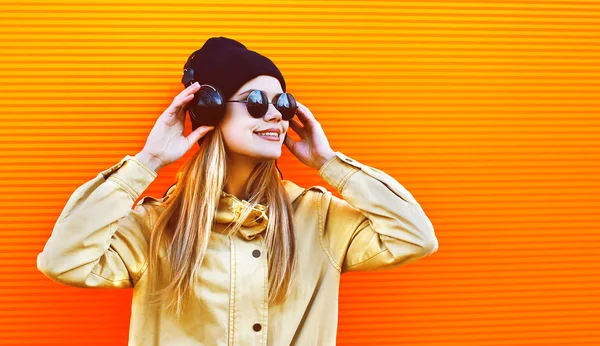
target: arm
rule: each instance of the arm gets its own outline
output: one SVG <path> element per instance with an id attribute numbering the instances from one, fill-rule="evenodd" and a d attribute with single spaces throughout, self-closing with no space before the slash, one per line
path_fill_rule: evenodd
<path id="1" fill-rule="evenodd" d="M 54 281 L 77 287 L 99 287 L 112 288 L 133 286 L 145 268 L 149 237 L 148 233 L 149 221 L 146 206 L 139 204 L 132 210 L 133 203 L 157 176 L 157 172 L 138 158 L 127 155 L 120 162 L 98 174 L 95 178 L 77 188 L 66 203 L 43 250 L 37 257 L 37 266 L 39 270 Z"/>
<path id="2" fill-rule="evenodd" d="M 432 224 L 414 197 L 396 180 L 382 171 L 356 161 L 337 151 L 334 157 L 325 162 L 319 170 L 319 175 L 338 191 L 344 199 L 333 196 L 329 191 L 321 196 L 324 216 L 322 231 L 322 241 L 323 247 L 333 264 L 341 273 L 351 271 L 369 271 L 392 268 L 409 263 L 433 253 L 439 248 Z"/>

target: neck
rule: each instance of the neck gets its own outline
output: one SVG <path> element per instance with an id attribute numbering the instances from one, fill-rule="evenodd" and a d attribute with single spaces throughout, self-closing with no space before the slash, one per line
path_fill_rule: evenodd
<path id="1" fill-rule="evenodd" d="M 245 196 L 245 190 L 250 174 L 258 162 L 254 159 L 247 156 L 241 155 L 234 153 L 228 153 L 227 158 L 227 181 L 224 187 L 224 191 L 235 196 L 241 200 L 245 200 L 249 196 Z"/>

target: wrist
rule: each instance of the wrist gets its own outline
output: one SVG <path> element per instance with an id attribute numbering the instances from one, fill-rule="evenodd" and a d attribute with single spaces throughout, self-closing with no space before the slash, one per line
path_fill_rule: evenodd
<path id="1" fill-rule="evenodd" d="M 160 160 L 152 155 L 142 151 L 135 155 L 135 157 L 147 166 L 157 172 L 164 166 L 161 160 Z"/>
<path id="2" fill-rule="evenodd" d="M 331 151 L 321 157 L 318 163 L 318 166 L 317 170 L 320 170 L 326 162 L 327 162 L 336 156 L 336 154 L 332 149 Z"/>

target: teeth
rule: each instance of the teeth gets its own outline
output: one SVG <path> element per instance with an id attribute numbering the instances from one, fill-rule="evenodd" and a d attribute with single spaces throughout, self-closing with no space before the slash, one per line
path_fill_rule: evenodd
<path id="1" fill-rule="evenodd" d="M 279 135 L 277 133 L 273 132 L 265 132 L 263 133 L 256 133 L 259 135 L 270 136 L 275 137 L 279 137 Z"/>

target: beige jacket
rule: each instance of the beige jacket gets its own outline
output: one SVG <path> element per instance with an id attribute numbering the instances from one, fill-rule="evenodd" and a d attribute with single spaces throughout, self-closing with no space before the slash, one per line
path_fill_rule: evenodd
<path id="1" fill-rule="evenodd" d="M 397 181 L 382 171 L 353 160 L 340 152 L 336 152 L 336 156 L 325 163 L 318 174 L 344 198 L 338 198 L 321 185 L 303 188 L 288 180 L 283 181 L 293 206 L 299 261 L 297 284 L 284 304 L 267 306 L 268 275 L 263 233 L 226 235 L 213 230 L 198 279 L 204 282 L 194 290 L 195 303 L 188 307 L 183 324 L 176 324 L 160 310 L 150 310 L 144 295 L 148 287 L 146 274 L 149 233 L 161 207 L 161 199 L 148 196 L 133 204 L 156 177 L 157 173 L 132 156 L 127 156 L 75 190 L 59 217 L 43 250 L 37 257 L 37 268 L 54 281 L 77 287 L 134 288 L 128 345 L 335 345 L 338 313 L 338 291 L 341 273 L 352 271 L 372 271 L 397 267 L 431 254 L 439 248 L 432 224 L 414 197 Z M 231 203 L 224 203 L 223 217 L 236 212 Z M 235 205 L 242 201 L 229 199 Z"/>

